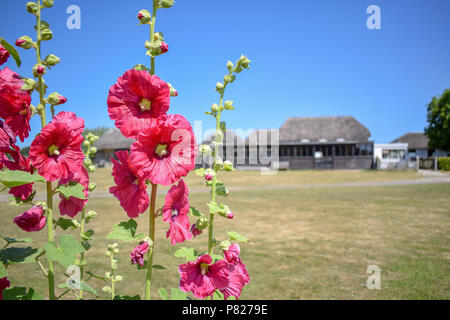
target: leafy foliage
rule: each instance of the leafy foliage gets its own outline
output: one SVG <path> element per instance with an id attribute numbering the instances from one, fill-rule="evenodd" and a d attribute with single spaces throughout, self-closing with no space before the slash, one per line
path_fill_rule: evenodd
<path id="1" fill-rule="evenodd" d="M 174 253 L 175 257 L 184 258 L 187 262 L 192 261 L 194 261 L 197 257 L 198 255 L 194 248 L 181 247 Z"/>
<path id="2" fill-rule="evenodd" d="M 83 246 L 71 235 L 62 235 L 58 237 L 59 241 L 59 246 L 58 248 L 54 242 L 48 242 L 44 247 L 46 251 L 47 258 L 51 261 L 55 261 L 67 268 L 72 265 L 75 265 L 75 261 L 78 254 L 84 251 Z"/>
<path id="3" fill-rule="evenodd" d="M 160 296 L 162 300 L 190 300 L 190 299 L 185 292 L 182 291 L 178 288 L 170 288 L 170 297 L 168 291 L 164 288 L 160 288 L 159 290 L 158 288 L 158 293 Z"/>
<path id="4" fill-rule="evenodd" d="M 143 235 L 140 234 L 136 236 L 135 234 L 137 229 L 137 222 L 132 219 L 131 219 L 126 222 L 120 222 L 120 223 L 113 226 L 113 231 L 109 233 L 106 239 L 121 240 L 125 242 L 135 241 L 139 241 L 139 239 L 141 239 Z"/>
<path id="5" fill-rule="evenodd" d="M 10 188 L 24 185 L 37 182 L 45 182 L 45 178 L 37 174 L 31 174 L 27 172 L 18 170 L 12 171 L 7 169 L 3 169 L 5 170 L 0 171 L 0 181 L 5 187 Z"/>
<path id="6" fill-rule="evenodd" d="M 235 241 L 242 242 L 246 243 L 249 242 L 249 239 L 243 236 L 236 232 L 232 231 L 230 231 L 229 233 L 228 231 L 229 240 L 233 240 Z"/>
<path id="7" fill-rule="evenodd" d="M 34 289 L 30 288 L 27 291 L 27 288 L 23 287 L 12 287 L 14 288 L 9 288 L 4 290 L 3 293 L 3 299 L 6 300 L 42 300 L 42 296 L 37 292 Z"/>
<path id="8" fill-rule="evenodd" d="M 0 259 L 5 265 L 12 264 L 20 264 L 33 263 L 40 254 L 42 254 L 43 249 L 37 249 L 30 247 L 19 248 L 17 247 L 10 247 L 0 251 Z"/>
<path id="9" fill-rule="evenodd" d="M 86 198 L 84 192 L 84 186 L 79 183 L 71 181 L 68 185 L 63 185 L 59 186 L 56 190 L 56 192 L 60 193 L 66 199 L 70 199 L 70 197 L 73 197 L 78 199 L 85 200 Z"/>
<path id="10" fill-rule="evenodd" d="M 21 60 L 19 54 L 16 49 L 3 38 L 0 38 L 0 44 L 8 51 L 15 61 L 18 68 L 19 67 L 21 66 Z"/>
<path id="11" fill-rule="evenodd" d="M 439 97 L 433 97 L 431 102 L 427 106 L 427 117 L 428 127 L 425 128 L 425 135 L 427 135 L 429 139 L 429 149 L 438 149 L 446 151 L 450 151 L 450 89 L 446 89 L 443 94 Z"/>

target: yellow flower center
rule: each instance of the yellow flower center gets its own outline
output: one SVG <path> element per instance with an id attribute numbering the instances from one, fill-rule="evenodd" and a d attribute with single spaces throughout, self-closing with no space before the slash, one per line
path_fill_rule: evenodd
<path id="1" fill-rule="evenodd" d="M 151 109 L 151 101 L 148 100 L 143 98 L 139 104 L 139 105 L 141 109 L 141 111 L 150 111 Z"/>
<path id="2" fill-rule="evenodd" d="M 54 145 L 52 145 L 48 150 L 50 156 L 57 155 L 55 156 L 59 156 L 60 155 L 59 148 L 58 146 Z"/>
<path id="3" fill-rule="evenodd" d="M 203 262 L 200 266 L 201 270 L 201 274 L 204 275 L 207 273 L 208 269 L 208 264 L 204 263 Z"/>
<path id="4" fill-rule="evenodd" d="M 167 145 L 158 144 L 155 150 L 155 153 L 159 155 L 161 157 L 162 157 L 168 154 L 167 147 Z"/>

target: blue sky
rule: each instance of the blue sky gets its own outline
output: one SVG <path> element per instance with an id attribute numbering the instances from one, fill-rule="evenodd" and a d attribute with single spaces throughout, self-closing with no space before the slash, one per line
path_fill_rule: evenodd
<path id="1" fill-rule="evenodd" d="M 252 61 L 252 70 L 241 73 L 227 92 L 226 99 L 235 101 L 236 110 L 224 114 L 229 128 L 279 128 L 288 116 L 318 116 L 351 115 L 367 126 L 376 142 L 388 142 L 407 132 L 422 131 L 426 123 L 426 105 L 432 98 L 450 87 L 450 42 L 448 38 L 450 30 L 450 1 L 363 0 L 341 1 L 294 0 L 274 1 L 251 0 L 243 1 L 177 0 L 173 8 L 158 10 L 157 31 L 162 31 L 170 47 L 169 53 L 157 58 L 156 71 L 161 78 L 175 86 L 180 95 L 171 100 L 171 113 L 180 113 L 190 121 L 203 120 L 203 129 L 212 127 L 215 123 L 204 114 L 217 99 L 215 84 L 225 75 L 227 59 L 234 61 L 244 52 Z M 136 13 L 143 8 L 150 9 L 151 1 L 87 0 L 55 0 L 54 8 L 45 10 L 43 19 L 49 22 L 54 33 L 54 40 L 44 43 L 43 56 L 53 52 L 63 60 L 45 76 L 50 92 L 57 91 L 68 98 L 68 104 L 58 108 L 74 112 L 85 119 L 87 127 L 114 126 L 108 116 L 106 102 L 109 88 L 126 70 L 139 63 L 149 64 L 149 57 L 145 55 L 144 43 L 149 37 L 149 26 L 137 26 Z M 12 42 L 21 35 L 34 35 L 34 17 L 25 11 L 25 0 L 4 2 L 0 15 L 0 35 Z M 34 51 L 19 49 L 24 64 L 19 70 L 11 60 L 5 65 L 29 78 L 35 59 Z M 366 27 L 367 7 L 373 3 L 381 8 L 381 30 L 370 30 Z M 70 30 L 66 27 L 67 7 L 74 4 L 81 8 L 81 30 Z M 32 122 L 32 136 L 39 131 L 39 122 L 36 117 Z"/>

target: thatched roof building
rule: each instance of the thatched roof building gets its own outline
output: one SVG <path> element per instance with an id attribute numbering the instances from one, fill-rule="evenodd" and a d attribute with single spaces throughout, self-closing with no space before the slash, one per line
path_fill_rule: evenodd
<path id="1" fill-rule="evenodd" d="M 423 133 L 418 132 L 414 133 L 407 133 L 398 138 L 391 142 L 392 143 L 408 143 L 408 149 L 411 150 L 424 149 L 428 149 L 429 138 Z"/>
<path id="2" fill-rule="evenodd" d="M 284 124 L 280 127 L 280 142 L 351 142 L 349 141 L 358 142 L 367 141 L 371 135 L 370 131 L 353 117 L 351 116 L 338 116 L 334 117 L 314 117 L 288 118 Z"/>
<path id="3" fill-rule="evenodd" d="M 124 137 L 120 131 L 116 128 L 111 128 L 101 136 L 99 140 L 95 143 L 95 147 L 97 147 L 98 151 L 95 158 L 95 164 L 102 166 L 110 164 L 110 159 L 114 156 L 114 152 L 120 150 L 129 150 L 132 144 L 135 140 Z"/>

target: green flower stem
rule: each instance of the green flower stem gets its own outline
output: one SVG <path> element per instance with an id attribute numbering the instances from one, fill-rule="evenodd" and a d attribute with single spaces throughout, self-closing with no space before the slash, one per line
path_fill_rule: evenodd
<path id="1" fill-rule="evenodd" d="M 83 237 L 85 226 L 85 211 L 86 207 L 83 207 L 82 212 L 81 220 L 80 233 L 80 239 L 82 243 L 83 241 Z M 83 251 L 80 255 L 80 264 L 81 262 L 80 269 L 80 283 L 83 279 L 84 271 L 84 264 L 85 252 Z M 80 289 L 79 294 L 79 299 L 82 300 L 83 298 L 83 293 L 84 293 L 83 289 Z"/>
<path id="2" fill-rule="evenodd" d="M 212 185 L 211 202 L 215 204 L 216 198 L 216 193 L 217 175 L 218 171 L 216 167 L 217 162 L 218 158 L 218 154 L 217 143 L 214 152 L 214 158 L 213 169 L 215 173 L 212 180 Z M 208 252 L 211 256 L 213 252 L 213 233 L 214 217 L 215 217 L 214 213 L 210 212 L 209 222 L 208 245 Z M 224 95 L 227 84 L 226 82 L 220 96 L 219 110 L 215 117 L 216 117 L 216 137 L 218 132 L 220 129 L 220 124 L 221 114 L 223 106 Z M 231 75 L 233 71 L 230 71 Z"/>
<path id="3" fill-rule="evenodd" d="M 115 287 L 114 272 L 114 268 L 112 267 L 113 265 L 114 255 L 112 252 L 110 259 L 111 259 L 111 300 L 114 300 L 115 296 Z"/>
<path id="4" fill-rule="evenodd" d="M 52 182 L 48 181 L 47 184 L 47 207 L 48 205 L 47 217 L 48 242 L 54 242 L 53 221 L 53 197 Z M 37 4 L 40 9 L 36 16 L 37 30 L 36 53 L 37 63 L 40 64 L 41 62 L 41 7 L 40 0 L 37 0 Z M 38 85 L 40 99 L 40 103 L 44 109 L 40 113 L 41 119 L 41 123 L 43 129 L 47 124 L 45 108 L 46 104 L 45 101 L 44 84 L 42 76 L 39 76 L 39 87 Z M 48 261 L 48 271 L 49 293 L 49 300 L 55 300 L 54 268 L 54 264 L 52 261 Z"/>
<path id="5" fill-rule="evenodd" d="M 151 300 L 151 284 L 153 261 L 154 252 L 155 244 L 155 221 L 156 217 L 155 212 L 155 208 L 157 189 L 157 185 L 152 183 L 152 190 L 150 207 L 149 216 L 149 232 L 150 238 L 153 243 L 148 253 L 147 260 L 147 272 L 146 276 L 145 295 L 145 300 Z"/>
<path id="6" fill-rule="evenodd" d="M 156 16 L 158 7 L 157 6 L 157 1 L 153 1 L 152 21 L 150 27 L 150 41 L 152 45 L 154 44 L 155 40 L 155 32 Z M 154 75 L 155 73 L 155 57 L 151 57 L 151 75 Z"/>

